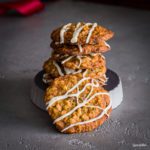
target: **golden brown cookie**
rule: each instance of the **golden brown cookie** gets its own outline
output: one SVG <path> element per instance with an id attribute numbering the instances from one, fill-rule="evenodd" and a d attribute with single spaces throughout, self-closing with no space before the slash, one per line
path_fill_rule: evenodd
<path id="1" fill-rule="evenodd" d="M 81 75 L 82 75 L 83 77 L 84 73 L 89 73 L 87 75 L 85 74 L 86 77 L 91 77 L 95 79 L 97 79 L 97 80 L 101 86 L 102 86 L 106 85 L 107 79 L 107 78 L 105 74 L 101 75 L 101 73 L 99 77 L 99 75 L 92 72 L 92 70 L 85 70 L 84 72 L 78 73 L 76 74 Z M 42 80 L 45 84 L 50 85 L 55 78 L 60 77 L 60 75 L 59 75 L 56 77 L 51 77 L 53 76 L 49 73 L 44 73 L 43 76 Z M 90 71 L 90 73 L 87 72 Z"/>
<path id="2" fill-rule="evenodd" d="M 69 74 L 77 74 L 79 73 L 87 77 L 87 76 L 93 78 L 99 78 L 105 74 L 106 70 L 105 61 L 102 63 L 98 65 L 100 66 L 96 68 L 86 69 L 79 68 L 77 69 L 72 69 L 65 67 L 60 63 L 55 61 L 51 58 L 49 59 L 45 62 L 43 66 L 43 70 L 53 78 L 60 77 L 58 76 L 63 76 Z"/>
<path id="3" fill-rule="evenodd" d="M 53 78 L 61 76 L 65 75 L 64 74 L 62 71 L 62 70 L 60 66 L 57 62 L 53 61 L 52 57 L 51 59 L 50 57 L 48 60 L 44 62 L 43 69 L 45 72 L 46 73 L 48 74 Z"/>
<path id="4" fill-rule="evenodd" d="M 110 46 L 104 41 L 101 41 L 97 44 L 93 45 L 87 44 L 82 45 L 78 46 L 80 45 L 76 45 L 60 44 L 55 44 L 55 42 L 53 42 L 51 43 L 51 47 L 53 48 L 55 52 L 61 54 L 76 55 L 80 55 L 94 53 L 102 53 L 106 52 L 110 50 Z"/>
<path id="5" fill-rule="evenodd" d="M 42 81 L 46 84 L 50 85 L 54 78 L 48 73 L 43 73 Z M 102 78 L 102 80 L 103 80 L 103 79 Z"/>
<path id="6" fill-rule="evenodd" d="M 93 45 L 101 43 L 99 42 L 103 40 L 105 41 L 108 40 L 113 37 L 114 33 L 110 30 L 98 25 L 95 23 L 80 23 L 80 22 L 76 24 L 74 23 L 70 23 L 61 27 L 58 28 L 52 32 L 51 36 L 52 40 L 60 44 L 66 44 L 73 45 L 78 44 L 82 45 L 87 44 L 91 44 Z"/>
<path id="7" fill-rule="evenodd" d="M 62 66 L 67 68 L 75 70 L 78 69 L 88 69 L 97 68 L 101 66 L 105 66 L 105 57 L 100 54 L 92 54 L 77 56 L 71 56 L 63 55 L 55 54 L 56 53 L 52 54 L 52 58 L 58 62 L 60 62 Z"/>
<path id="8" fill-rule="evenodd" d="M 111 112 L 111 103 L 108 92 L 101 87 L 99 85 L 97 81 L 93 79 L 89 78 L 83 78 L 81 74 L 77 74 L 79 75 L 68 75 L 61 77 L 55 79 L 52 83 L 47 89 L 45 93 L 45 101 L 47 108 L 47 110 L 50 116 L 54 121 L 56 128 L 60 131 L 64 133 L 77 133 L 91 131 L 93 130 L 102 124 L 109 116 Z"/>

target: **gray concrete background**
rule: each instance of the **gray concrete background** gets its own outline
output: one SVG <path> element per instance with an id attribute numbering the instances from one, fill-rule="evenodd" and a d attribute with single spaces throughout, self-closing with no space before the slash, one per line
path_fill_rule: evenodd
<path id="1" fill-rule="evenodd" d="M 23 150 L 27 149 L 29 150 L 66 149 L 81 149 L 124 150 L 128 149 L 139 150 L 150 150 L 150 51 L 150 11 L 148 11 L 125 8 L 75 1 L 55 1 L 47 4 L 45 10 L 42 12 L 29 17 L 1 17 L 0 20 L 0 149 L 3 150 Z M 80 134 L 70 135 L 61 134 L 54 129 L 47 113 L 40 110 L 33 105 L 30 100 L 30 89 L 32 80 L 35 74 L 41 69 L 43 61 L 48 58 L 51 52 L 49 45 L 50 41 L 49 34 L 54 28 L 62 24 L 70 22 L 78 22 L 76 21 L 97 22 L 111 29 L 116 33 L 115 38 L 109 42 L 113 50 L 106 54 L 107 62 L 108 67 L 114 70 L 119 74 L 123 81 L 124 101 L 120 107 L 113 111 L 111 118 L 103 125 L 93 132 Z"/>

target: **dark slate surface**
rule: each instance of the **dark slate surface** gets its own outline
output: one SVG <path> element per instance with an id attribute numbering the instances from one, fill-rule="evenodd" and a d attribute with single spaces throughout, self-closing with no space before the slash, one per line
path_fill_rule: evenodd
<path id="1" fill-rule="evenodd" d="M 69 1 L 68 3 L 64 1 L 58 1 L 54 2 L 48 3 L 46 9 L 42 12 L 29 17 L 25 17 L 21 18 L 17 17 L 1 17 L 0 20 L 0 149 L 3 150 L 27 150 L 34 150 L 81 149 L 124 150 L 149 150 L 150 148 L 150 51 L 150 12 L 148 11 L 109 6 L 75 1 Z M 43 61 L 48 58 L 51 52 L 49 48 L 49 33 L 57 26 L 69 22 L 76 22 L 78 21 L 97 22 L 112 29 L 116 34 L 114 39 L 109 42 L 113 49 L 105 55 L 107 59 L 107 66 L 119 74 L 123 82 L 124 100 L 121 106 L 114 110 L 110 119 L 103 125 L 93 132 L 89 133 L 70 135 L 61 134 L 55 130 L 46 112 L 40 110 L 33 105 L 30 100 L 30 91 L 31 83 L 35 74 L 41 69 Z"/>

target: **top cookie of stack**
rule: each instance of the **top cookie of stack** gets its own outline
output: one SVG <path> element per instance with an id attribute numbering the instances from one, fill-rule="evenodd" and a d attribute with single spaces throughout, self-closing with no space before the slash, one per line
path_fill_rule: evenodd
<path id="1" fill-rule="evenodd" d="M 52 32 L 51 37 L 53 41 L 51 44 L 51 46 L 54 50 L 57 53 L 61 54 L 78 55 L 83 54 L 98 53 L 102 53 L 107 51 L 110 50 L 110 46 L 106 43 L 106 41 L 113 37 L 114 33 L 111 31 L 101 26 L 97 25 L 97 23 L 80 23 L 80 22 L 76 24 L 74 23 L 68 23 L 68 24 L 56 29 Z"/>

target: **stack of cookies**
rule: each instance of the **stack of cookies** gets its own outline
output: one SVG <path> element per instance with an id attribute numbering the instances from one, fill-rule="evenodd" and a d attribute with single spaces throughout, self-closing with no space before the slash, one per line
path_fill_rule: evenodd
<path id="1" fill-rule="evenodd" d="M 43 68 L 44 69 L 43 82 L 47 84 L 48 86 L 46 90 L 44 100 L 46 104 L 48 113 L 54 121 L 56 128 L 60 131 L 64 133 L 77 133 L 90 131 L 96 128 L 100 125 L 107 119 L 111 112 L 111 101 L 108 92 L 102 86 L 106 84 L 107 80 L 105 73 L 106 73 L 106 66 L 105 57 L 101 54 L 109 50 L 110 50 L 110 46 L 105 42 L 113 37 L 113 32 L 101 26 L 97 25 L 97 23 L 82 23 L 80 22 L 76 24 L 74 23 L 69 23 L 53 31 L 51 35 L 52 41 L 51 46 L 53 49 L 52 56 L 44 63 Z"/>

